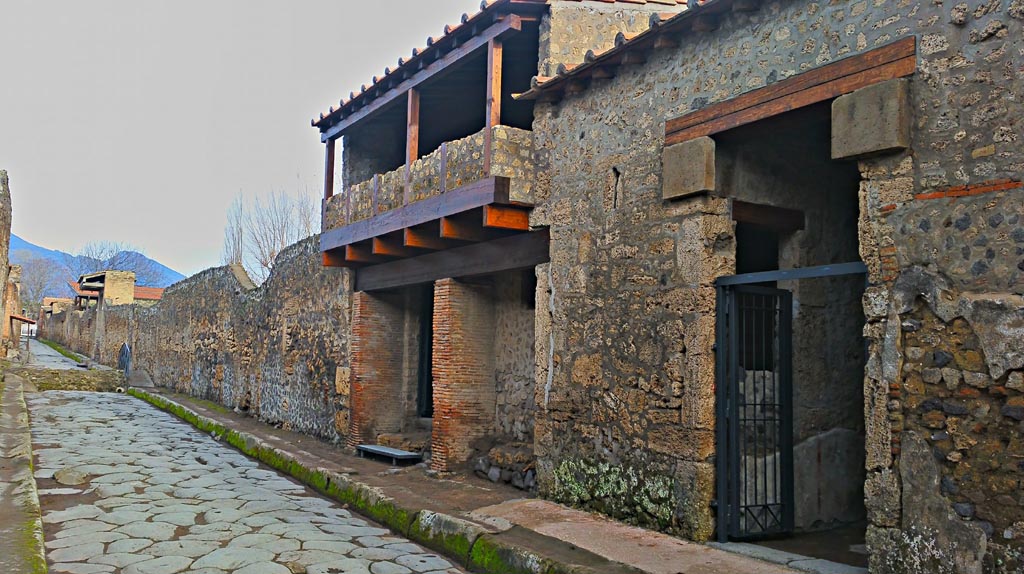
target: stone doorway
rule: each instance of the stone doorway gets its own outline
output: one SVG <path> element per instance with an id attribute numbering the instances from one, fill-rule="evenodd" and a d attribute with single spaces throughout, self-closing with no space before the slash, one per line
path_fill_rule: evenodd
<path id="1" fill-rule="evenodd" d="M 855 566 L 867 566 L 863 544 L 866 514 L 863 499 L 865 440 L 863 384 L 866 352 L 862 334 L 864 320 L 861 300 L 866 286 L 863 274 L 794 278 L 767 275 L 756 285 L 790 292 L 792 321 L 791 378 L 791 419 L 786 421 L 792 443 L 792 490 L 791 529 L 793 535 L 782 541 L 761 543 Z M 831 160 L 831 102 L 825 102 L 715 135 L 718 191 L 734 201 L 736 274 L 826 266 L 859 261 L 858 220 L 860 175 L 856 164 Z M 842 532 L 841 545 L 802 544 L 800 540 L 834 530 Z M 744 372 L 757 378 L 759 370 Z"/>

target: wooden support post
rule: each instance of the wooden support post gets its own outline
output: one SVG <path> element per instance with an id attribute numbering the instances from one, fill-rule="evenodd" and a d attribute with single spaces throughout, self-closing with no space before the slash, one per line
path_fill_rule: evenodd
<path id="1" fill-rule="evenodd" d="M 525 231 L 529 231 L 529 215 L 525 210 L 513 207 L 493 205 L 489 205 L 483 207 L 483 227 L 487 228 Z"/>
<path id="2" fill-rule="evenodd" d="M 403 205 L 408 204 L 410 200 L 411 188 L 411 173 L 412 165 L 419 157 L 419 135 L 420 113 L 420 95 L 418 89 L 410 89 L 408 93 L 407 114 L 407 142 L 405 176 L 405 184 L 403 200 Z"/>
<path id="3" fill-rule="evenodd" d="M 501 124 L 502 74 L 502 65 L 503 47 L 501 39 L 493 38 L 488 43 L 487 93 L 486 112 L 485 148 L 484 153 L 484 170 L 487 177 L 491 176 L 491 172 L 493 128 Z"/>
<path id="4" fill-rule="evenodd" d="M 335 139 L 331 139 L 326 142 L 325 172 L 324 177 L 324 199 L 329 200 L 334 196 L 335 156 Z"/>

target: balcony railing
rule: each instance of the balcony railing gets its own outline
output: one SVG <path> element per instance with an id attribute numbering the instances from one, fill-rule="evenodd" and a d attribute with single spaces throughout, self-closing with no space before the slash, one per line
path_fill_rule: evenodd
<path id="1" fill-rule="evenodd" d="M 327 200 L 324 205 L 323 230 L 336 229 L 393 210 L 402 206 L 455 190 L 488 177 L 502 177 L 510 179 L 509 198 L 513 203 L 532 204 L 533 158 L 533 137 L 530 131 L 500 125 L 491 128 L 490 173 L 488 173 L 486 145 L 486 129 L 462 139 L 442 144 L 438 149 L 412 163 L 407 174 L 405 166 L 354 185 Z"/>

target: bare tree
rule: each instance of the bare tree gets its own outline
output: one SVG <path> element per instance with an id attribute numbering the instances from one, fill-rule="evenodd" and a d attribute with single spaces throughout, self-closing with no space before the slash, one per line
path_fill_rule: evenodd
<path id="1" fill-rule="evenodd" d="M 239 194 L 228 209 L 222 256 L 222 265 L 243 264 L 244 252 L 244 237 L 246 218 L 243 198 Z"/>
<path id="2" fill-rule="evenodd" d="M 318 208 L 309 191 L 304 189 L 292 195 L 277 190 L 265 197 L 258 197 L 250 203 L 245 203 L 240 194 L 229 209 L 222 256 L 223 263 L 227 264 L 240 262 L 255 282 L 262 283 L 268 278 L 275 260 L 283 249 L 316 233 Z"/>
<path id="3" fill-rule="evenodd" d="M 77 255 L 65 257 L 63 262 L 75 281 L 82 275 L 102 271 L 111 270 L 130 271 L 135 273 L 137 284 L 141 286 L 154 286 L 161 285 L 164 280 L 164 272 L 158 264 L 144 255 L 141 249 L 126 243 L 107 241 L 96 241 L 86 244 Z"/>
<path id="4" fill-rule="evenodd" d="M 22 250 L 13 255 L 12 259 L 19 260 L 22 268 L 21 283 L 21 300 L 23 306 L 31 312 L 37 312 L 44 298 L 57 293 L 60 288 L 64 273 L 52 260 L 42 257 L 30 251 Z"/>

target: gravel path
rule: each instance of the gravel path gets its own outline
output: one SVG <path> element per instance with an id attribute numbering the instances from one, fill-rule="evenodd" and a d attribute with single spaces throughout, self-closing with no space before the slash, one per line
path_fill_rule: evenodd
<path id="1" fill-rule="evenodd" d="M 178 572 L 256 574 L 460 574 L 448 561 L 355 515 L 275 471 L 266 468 L 165 413 L 126 395 L 70 392 L 51 392 L 26 396 L 30 408 L 48 557 L 52 573 L 174 574 Z"/>

